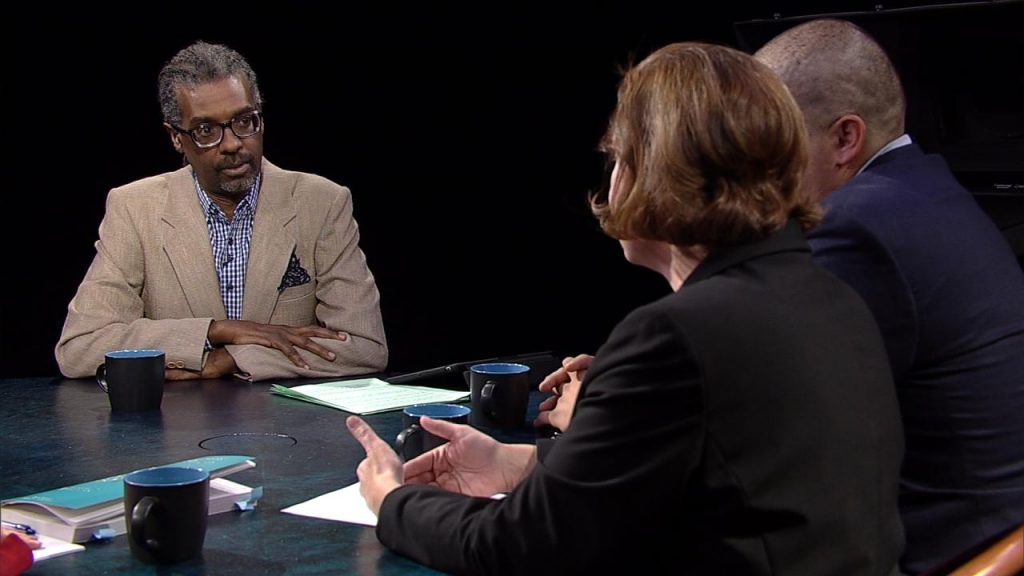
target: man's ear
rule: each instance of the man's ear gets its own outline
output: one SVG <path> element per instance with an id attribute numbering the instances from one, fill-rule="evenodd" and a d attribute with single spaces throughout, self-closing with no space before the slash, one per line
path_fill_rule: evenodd
<path id="1" fill-rule="evenodd" d="M 164 121 L 163 126 L 171 139 L 172 145 L 176 151 L 180 154 L 184 154 L 184 150 L 181 141 L 181 134 L 174 129 L 169 123 L 165 122 Z"/>
<path id="2" fill-rule="evenodd" d="M 845 114 L 838 119 L 828 128 L 828 136 L 833 148 L 833 157 L 836 167 L 859 169 L 860 165 L 867 159 L 863 157 L 867 146 L 867 127 L 863 119 L 858 114 Z"/>

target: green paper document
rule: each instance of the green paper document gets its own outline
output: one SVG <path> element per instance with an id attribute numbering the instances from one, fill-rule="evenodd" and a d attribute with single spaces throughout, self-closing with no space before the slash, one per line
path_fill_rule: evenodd
<path id="1" fill-rule="evenodd" d="M 276 384 L 271 385 L 271 393 L 280 395 L 361 415 L 371 414 L 395 410 L 416 404 L 463 401 L 469 398 L 469 392 L 417 386 L 394 385 L 376 378 L 357 379 L 296 386 L 290 388 Z"/>

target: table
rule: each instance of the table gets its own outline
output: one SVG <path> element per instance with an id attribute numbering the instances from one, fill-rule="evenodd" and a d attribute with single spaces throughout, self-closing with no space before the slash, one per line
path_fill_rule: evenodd
<path id="1" fill-rule="evenodd" d="M 355 470 L 365 453 L 344 427 L 345 412 L 270 394 L 268 383 L 250 383 L 235 379 L 167 382 L 161 411 L 139 414 L 112 414 L 105 393 L 91 379 L 30 378 L 0 380 L 0 500 L 210 454 L 198 445 L 206 438 L 233 433 L 268 433 L 288 435 L 296 442 L 281 443 L 258 458 L 256 469 L 228 476 L 231 480 L 243 481 L 242 474 L 260 474 L 265 493 L 256 510 L 210 516 L 202 559 L 172 566 L 151 566 L 132 557 L 123 534 L 109 541 L 86 543 L 86 551 L 38 562 L 27 575 L 154 574 L 166 575 L 301 574 L 411 575 L 438 573 L 388 550 L 378 542 L 373 528 L 280 513 L 281 509 L 356 482 Z M 392 440 L 401 428 L 400 411 L 364 417 L 383 439 Z M 533 432 L 527 428 L 500 436 L 504 441 L 533 441 Z M 528 421 L 532 421 L 540 396 L 532 392 Z M 278 382 L 290 386 L 323 380 Z"/>

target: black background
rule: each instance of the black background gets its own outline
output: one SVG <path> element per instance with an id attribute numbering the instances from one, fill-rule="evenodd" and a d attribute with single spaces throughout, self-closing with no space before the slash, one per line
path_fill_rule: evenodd
<path id="1" fill-rule="evenodd" d="M 624 313 L 669 291 L 664 279 L 624 262 L 617 243 L 603 236 L 587 210 L 587 193 L 602 185 L 605 159 L 595 150 L 614 102 L 620 67 L 664 44 L 685 39 L 737 44 L 734 21 L 876 8 L 873 2 L 777 2 L 747 9 L 739 2 L 600 2 L 569 9 L 556 3 L 395 4 L 332 6 L 292 3 L 265 9 L 188 4 L 110 13 L 27 7 L 27 16 L 8 19 L 4 40 L 5 168 L 14 178 L 6 188 L 4 293 L 0 337 L 0 369 L 5 377 L 58 374 L 53 352 L 69 302 L 90 261 L 107 191 L 116 185 L 177 168 L 180 162 L 162 128 L 155 87 L 158 70 L 178 50 L 196 39 L 228 44 L 245 55 L 259 76 L 266 120 L 265 156 L 281 168 L 318 173 L 352 189 L 363 249 L 377 280 L 393 370 L 404 371 L 484 357 L 547 350 L 562 353 L 593 352 Z M 886 3 L 886 10 L 927 3 Z"/>

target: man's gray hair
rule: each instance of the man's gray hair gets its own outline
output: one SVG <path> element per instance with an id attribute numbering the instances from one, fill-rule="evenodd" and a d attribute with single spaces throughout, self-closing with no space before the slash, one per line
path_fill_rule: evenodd
<path id="1" fill-rule="evenodd" d="M 245 79 L 256 110 L 262 110 L 262 101 L 255 73 L 242 55 L 227 46 L 197 41 L 177 53 L 161 70 L 158 77 L 159 99 L 164 120 L 172 125 L 180 125 L 182 121 L 177 91 L 179 87 L 189 87 L 233 76 Z"/>

